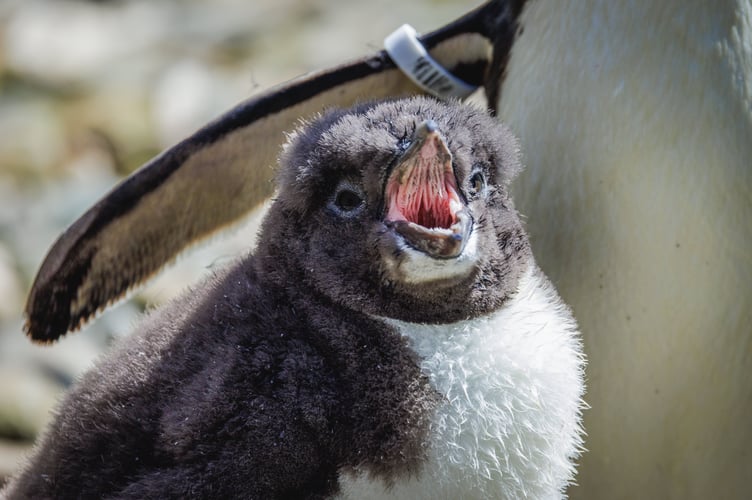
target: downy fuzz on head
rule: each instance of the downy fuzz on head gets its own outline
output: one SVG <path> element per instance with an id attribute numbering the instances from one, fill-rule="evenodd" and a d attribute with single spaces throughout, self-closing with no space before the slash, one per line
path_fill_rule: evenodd
<path id="1" fill-rule="evenodd" d="M 508 185 L 521 168 L 519 145 L 508 128 L 479 109 L 456 102 L 445 103 L 421 96 L 404 100 L 367 103 L 348 110 L 331 110 L 294 132 L 281 155 L 276 204 L 263 227 L 264 235 L 258 254 L 271 271 L 282 266 L 329 299 L 367 313 L 420 322 L 448 322 L 496 310 L 515 289 L 520 276 L 531 261 L 528 239 L 509 196 Z"/>

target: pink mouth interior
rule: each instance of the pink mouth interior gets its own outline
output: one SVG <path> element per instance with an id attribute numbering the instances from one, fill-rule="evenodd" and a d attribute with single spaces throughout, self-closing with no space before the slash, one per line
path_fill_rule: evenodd
<path id="1" fill-rule="evenodd" d="M 398 172 L 389 180 L 387 188 L 387 198 L 389 202 L 387 220 L 394 221 L 405 220 L 431 229 L 436 228 L 448 229 L 457 221 L 456 210 L 460 203 L 450 163 L 444 164 L 440 162 L 434 141 L 428 141 L 418 155 L 417 163 Z"/>

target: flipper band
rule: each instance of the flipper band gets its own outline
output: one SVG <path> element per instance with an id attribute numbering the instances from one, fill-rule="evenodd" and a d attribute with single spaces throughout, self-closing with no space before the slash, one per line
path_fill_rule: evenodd
<path id="1" fill-rule="evenodd" d="M 404 24 L 384 39 L 384 45 L 386 51 L 394 62 L 412 81 L 425 90 L 436 97 L 445 99 L 450 97 L 465 98 L 475 91 L 477 87 L 469 84 L 459 79 L 450 73 L 435 60 L 431 57 L 417 38 L 416 30 L 408 24 Z"/>

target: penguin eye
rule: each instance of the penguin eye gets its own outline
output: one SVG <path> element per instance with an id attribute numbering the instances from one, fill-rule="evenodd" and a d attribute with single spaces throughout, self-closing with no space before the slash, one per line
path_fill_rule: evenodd
<path id="1" fill-rule="evenodd" d="M 476 196 L 480 194 L 484 191 L 486 184 L 485 176 L 482 171 L 476 171 L 470 178 L 469 182 L 470 192 L 471 196 Z"/>
<path id="2" fill-rule="evenodd" d="M 352 211 L 356 209 L 362 204 L 362 200 L 358 194 L 352 191 L 348 190 L 343 190 L 336 194 L 335 204 L 341 209 L 348 212 Z"/>
<path id="3" fill-rule="evenodd" d="M 364 205 L 364 197 L 361 191 L 350 183 L 342 182 L 335 193 L 333 198 L 330 202 L 330 207 L 337 213 L 342 216 L 353 216 L 360 212 Z"/>

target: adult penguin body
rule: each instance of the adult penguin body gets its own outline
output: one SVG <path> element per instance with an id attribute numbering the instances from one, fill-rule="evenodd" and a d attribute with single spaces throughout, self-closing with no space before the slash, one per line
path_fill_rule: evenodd
<path id="1" fill-rule="evenodd" d="M 520 136 L 529 166 L 514 186 L 521 212 L 527 214 L 533 249 L 538 259 L 580 321 L 589 358 L 588 374 L 587 453 L 583 457 L 574 498 L 743 498 L 752 487 L 752 295 L 752 5 L 746 1 L 699 2 L 561 2 L 540 0 L 527 2 L 519 21 L 520 27 L 500 89 L 498 113 Z"/>

